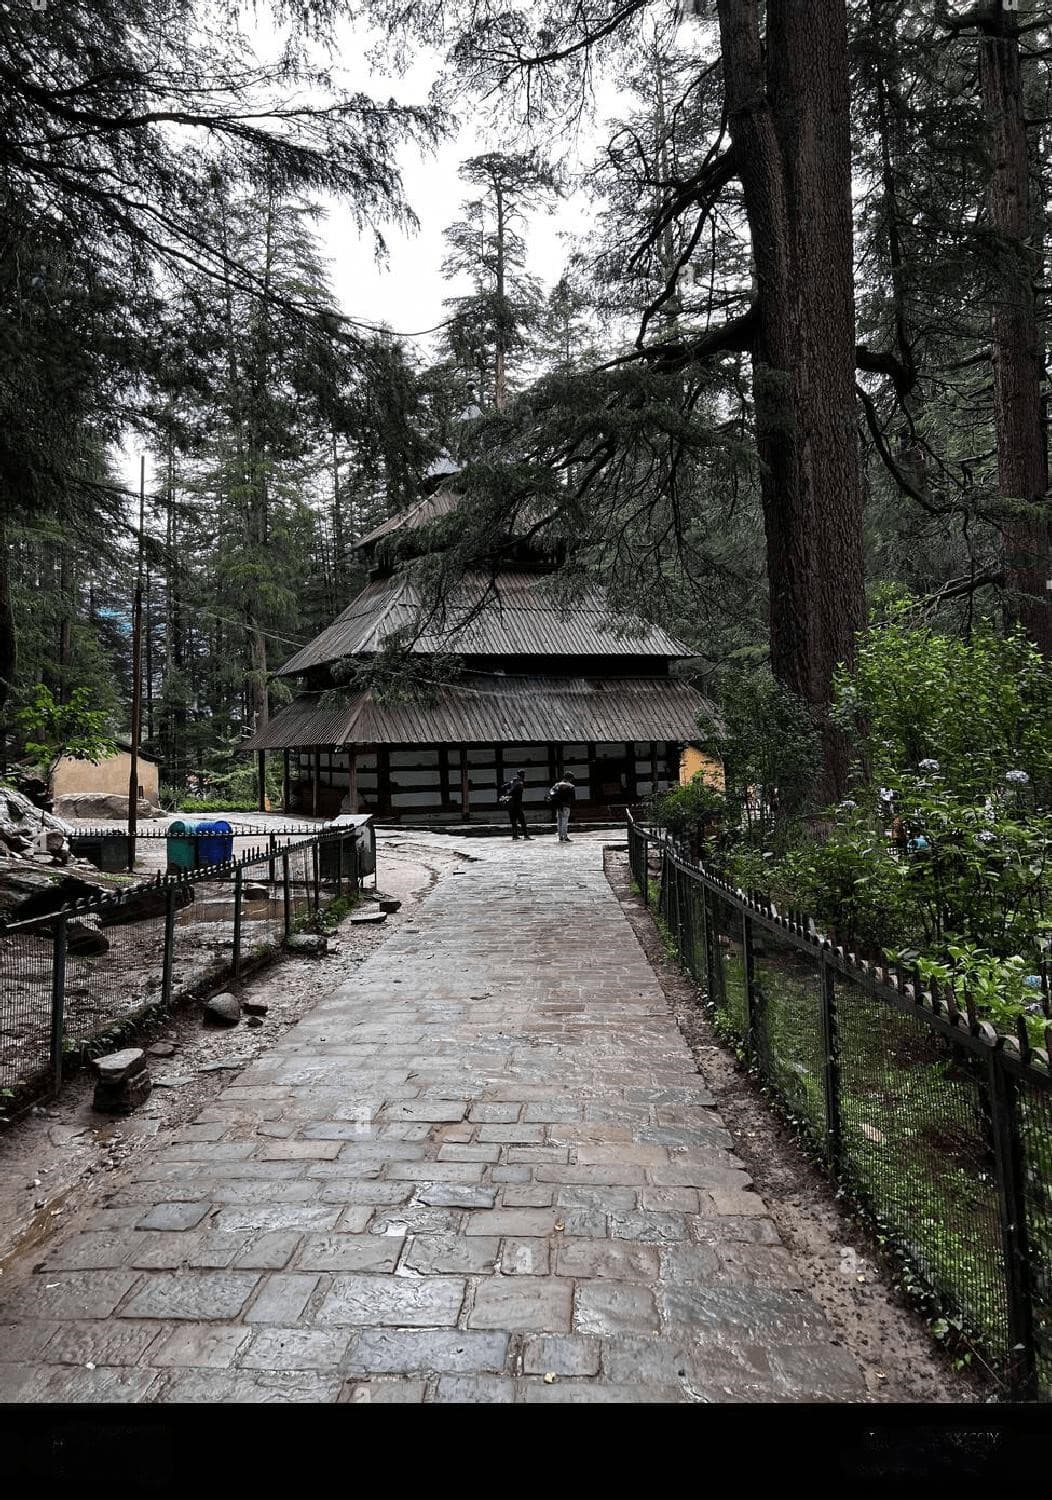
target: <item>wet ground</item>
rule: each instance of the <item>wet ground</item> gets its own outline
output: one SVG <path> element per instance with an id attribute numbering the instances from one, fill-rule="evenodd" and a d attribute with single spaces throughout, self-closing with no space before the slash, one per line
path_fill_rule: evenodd
<path id="1" fill-rule="evenodd" d="M 525 845 L 404 832 L 381 835 L 380 884 L 406 904 L 377 931 L 341 929 L 338 954 L 321 960 L 284 960 L 246 988 L 270 1007 L 261 1027 L 213 1034 L 188 1012 L 166 1025 L 176 1051 L 151 1065 L 157 1086 L 140 1115 L 118 1125 L 99 1123 L 82 1084 L 1 1144 L 0 1202 L 21 1202 L 0 1228 L 22 1236 L 0 1278 L 0 1399 L 19 1402 L 861 1402 L 893 1399 L 879 1375 L 924 1347 L 900 1337 L 889 1352 L 863 1338 L 824 1282 L 819 1296 L 814 1256 L 797 1252 L 750 1168 L 749 1152 L 717 1108 L 722 1078 L 702 1073 L 639 938 L 647 921 L 615 870 L 604 870 L 603 836 Z M 932 1381 L 921 1393 L 912 1399 L 954 1399 Z"/>

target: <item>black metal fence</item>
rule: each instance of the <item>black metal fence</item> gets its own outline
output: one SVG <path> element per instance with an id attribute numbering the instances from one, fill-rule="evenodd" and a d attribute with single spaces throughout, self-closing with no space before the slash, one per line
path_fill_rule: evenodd
<path id="1" fill-rule="evenodd" d="M 297 928 L 334 900 L 360 894 L 363 880 L 355 829 L 337 828 L 279 847 L 274 840 L 235 859 L 165 876 L 0 928 L 0 1116 L 21 1098 L 61 1084 L 64 1059 L 87 1051 L 93 1042 L 154 1007 L 164 1007 L 183 995 L 212 993 L 225 979 L 236 979 L 277 950 Z"/>
<path id="2" fill-rule="evenodd" d="M 704 991 L 718 1033 L 742 1052 L 849 1197 L 869 1216 L 887 1249 L 900 1258 L 906 1278 L 945 1319 L 944 1332 L 991 1367 L 1017 1399 L 1052 1399 L 1052 1085 L 1048 1050 L 1032 1048 L 1022 1026 L 1017 1039 L 998 1035 L 969 1002 L 923 988 L 916 974 L 864 962 L 828 943 L 800 913 L 780 914 L 761 897 L 734 890 L 684 857 L 671 841 L 638 824 L 628 815 L 628 856 L 635 885 L 660 916 L 685 968 Z"/>

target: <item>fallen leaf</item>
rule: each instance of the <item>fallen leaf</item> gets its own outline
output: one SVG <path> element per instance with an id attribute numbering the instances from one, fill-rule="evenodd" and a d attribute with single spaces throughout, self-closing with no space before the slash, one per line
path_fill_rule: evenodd
<path id="1" fill-rule="evenodd" d="M 555 1232 L 559 1232 L 563 1231 L 565 1227 L 563 1221 L 557 1221 L 554 1226 Z"/>

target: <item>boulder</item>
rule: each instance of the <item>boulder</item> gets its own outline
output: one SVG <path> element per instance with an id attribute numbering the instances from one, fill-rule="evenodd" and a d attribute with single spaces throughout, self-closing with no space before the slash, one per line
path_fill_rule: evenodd
<path id="1" fill-rule="evenodd" d="M 289 935 L 285 945 L 288 951 L 304 955 L 322 956 L 329 950 L 326 936 L 303 933 Z"/>
<path id="2" fill-rule="evenodd" d="M 99 917 L 93 913 L 86 913 L 67 921 L 66 933 L 67 953 L 79 956 L 96 956 L 107 952 L 110 945 L 108 939 L 102 931 Z"/>
<path id="3" fill-rule="evenodd" d="M 9 920 L 19 922 L 49 915 L 77 902 L 94 899 L 107 893 L 105 888 L 93 882 L 86 881 L 76 876 L 67 875 L 55 880 L 48 879 L 45 883 L 36 882 L 24 898 L 15 902 L 9 910 Z M 7 884 L 9 889 L 19 889 L 9 877 Z"/>
<path id="4" fill-rule="evenodd" d="M 129 1114 L 147 1098 L 153 1086 L 148 1072 L 142 1070 L 116 1083 L 111 1084 L 100 1079 L 95 1088 L 93 1098 L 93 1107 L 97 1112 L 119 1115 Z"/>
<path id="5" fill-rule="evenodd" d="M 229 1027 L 237 1025 L 241 1018 L 241 1005 L 237 996 L 229 992 L 224 992 L 207 1000 L 204 1005 L 204 1019 L 212 1024 Z"/>
<path id="6" fill-rule="evenodd" d="M 352 925 L 380 924 L 386 921 L 387 911 L 382 910 L 368 910 L 353 914 L 350 919 Z"/>
<path id="7" fill-rule="evenodd" d="M 270 888 L 264 884 L 254 883 L 244 885 L 242 892 L 243 901 L 259 901 L 268 900 L 270 895 Z"/>
<path id="8" fill-rule="evenodd" d="M 114 820 L 127 821 L 129 804 L 127 795 L 101 793 L 80 793 L 58 798 L 55 803 L 55 811 L 60 818 L 82 819 L 91 822 L 101 822 Z M 142 799 L 137 804 L 137 817 L 150 818 L 156 815 L 159 810 L 155 804 Z"/>
<path id="9" fill-rule="evenodd" d="M 151 884 L 123 891 L 119 901 L 102 909 L 101 914 L 104 926 L 120 925 L 165 916 L 167 903 L 166 888 Z M 178 911 L 194 902 L 194 889 L 184 881 L 175 886 L 175 907 Z"/>
<path id="10" fill-rule="evenodd" d="M 114 1053 L 103 1055 L 92 1060 L 92 1069 L 100 1080 L 110 1085 L 122 1082 L 145 1069 L 146 1063 L 144 1050 L 140 1048 L 126 1048 Z"/>
<path id="11" fill-rule="evenodd" d="M 242 1009 L 246 1014 L 254 1016 L 264 1016 L 268 1014 L 269 1010 L 268 1004 L 262 1002 L 246 1000 L 242 1002 Z"/>

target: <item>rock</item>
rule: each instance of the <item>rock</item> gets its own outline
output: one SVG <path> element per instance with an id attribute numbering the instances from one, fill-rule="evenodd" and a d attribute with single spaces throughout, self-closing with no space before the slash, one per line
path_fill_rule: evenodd
<path id="1" fill-rule="evenodd" d="M 269 899 L 270 893 L 269 887 L 265 885 L 252 883 L 244 886 L 242 892 L 243 899 L 247 901 L 257 901 Z"/>
<path id="2" fill-rule="evenodd" d="M 110 948 L 109 940 L 102 931 L 99 917 L 93 913 L 86 913 L 80 917 L 69 919 L 67 923 L 67 952 L 76 955 L 98 955 L 106 952 Z"/>
<path id="3" fill-rule="evenodd" d="M 93 1099 L 93 1108 L 99 1112 L 121 1115 L 130 1113 L 149 1096 L 152 1086 L 149 1075 L 145 1070 L 136 1073 L 116 1084 L 110 1084 L 100 1080 L 95 1089 Z"/>
<path id="4" fill-rule="evenodd" d="M 387 918 L 387 913 L 384 909 L 376 911 L 367 911 L 353 914 L 350 919 L 352 925 L 373 925 L 385 922 Z"/>
<path id="5" fill-rule="evenodd" d="M 144 1070 L 146 1064 L 144 1051 L 140 1048 L 126 1048 L 117 1052 L 92 1059 L 92 1068 L 98 1078 L 108 1084 L 114 1084 L 123 1081 Z"/>
<path id="6" fill-rule="evenodd" d="M 19 922 L 49 915 L 77 902 L 96 899 L 106 893 L 106 888 L 76 876 L 65 875 L 57 879 L 36 880 L 30 888 L 29 893 L 9 907 L 9 921 Z M 17 891 L 21 882 L 8 878 L 8 888 Z"/>
<path id="7" fill-rule="evenodd" d="M 246 1000 L 242 1002 L 242 1008 L 245 1013 L 251 1016 L 264 1016 L 268 1014 L 269 1010 L 268 1004 L 262 1002 Z"/>
<path id="8" fill-rule="evenodd" d="M 322 956 L 328 951 L 327 938 L 323 935 L 299 933 L 290 935 L 286 942 L 286 949 L 291 952 L 305 955 Z"/>
<path id="9" fill-rule="evenodd" d="M 262 1017 L 258 1015 L 250 1015 L 247 1019 L 246 1024 L 248 1027 L 255 1028 L 259 1028 L 263 1026 L 264 1022 Z"/>
<path id="10" fill-rule="evenodd" d="M 166 912 L 167 895 L 166 888 L 151 884 L 122 892 L 118 901 L 101 909 L 103 925 L 121 925 L 164 916 Z M 193 887 L 185 882 L 179 882 L 175 887 L 175 909 L 179 910 L 192 904 L 195 898 Z"/>
<path id="11" fill-rule="evenodd" d="M 204 1007 L 204 1019 L 213 1024 L 230 1027 L 239 1024 L 241 1017 L 241 1005 L 237 996 L 229 992 L 224 992 L 206 1001 Z"/>
<path id="12" fill-rule="evenodd" d="M 82 793 L 58 798 L 55 804 L 55 811 L 60 818 L 85 820 L 90 822 L 111 821 L 127 821 L 129 800 L 127 795 L 96 793 Z M 140 799 L 137 805 L 137 816 L 146 819 L 153 817 L 160 810 L 152 803 Z"/>
<path id="13" fill-rule="evenodd" d="M 386 914 L 397 912 L 401 906 L 401 901 L 394 898 L 379 898 L 378 904 L 381 911 Z"/>
<path id="14" fill-rule="evenodd" d="M 169 1058 L 175 1055 L 176 1049 L 175 1045 L 169 1042 L 161 1042 L 152 1044 L 146 1048 L 147 1053 L 152 1057 L 161 1058 Z"/>

